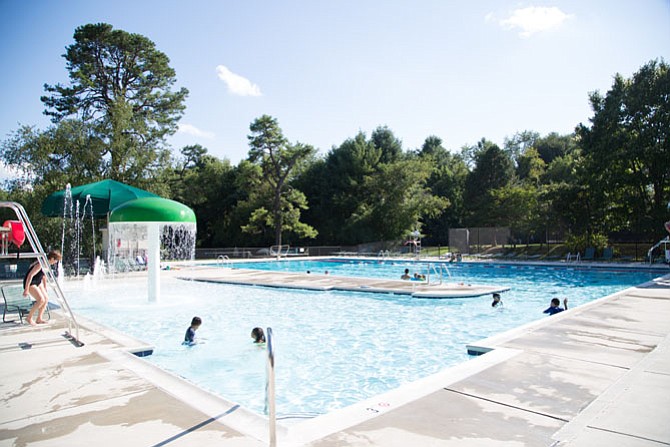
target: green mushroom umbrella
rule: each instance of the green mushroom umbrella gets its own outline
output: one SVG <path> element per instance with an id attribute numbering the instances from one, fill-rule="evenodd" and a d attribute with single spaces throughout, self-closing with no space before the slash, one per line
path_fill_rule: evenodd
<path id="1" fill-rule="evenodd" d="M 90 196 L 94 215 L 99 218 L 106 217 L 111 210 L 126 202 L 140 198 L 153 197 L 158 197 L 157 195 L 147 191 L 110 179 L 78 186 L 71 188 L 72 198 L 73 202 L 79 201 L 81 207 L 85 204 L 87 196 Z M 58 217 L 64 215 L 64 207 L 66 190 L 62 190 L 53 193 L 46 198 L 42 205 L 41 211 L 43 215 L 51 217 Z"/>

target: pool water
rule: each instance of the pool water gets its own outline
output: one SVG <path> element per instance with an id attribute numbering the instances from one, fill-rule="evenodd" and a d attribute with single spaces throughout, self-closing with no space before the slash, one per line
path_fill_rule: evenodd
<path id="1" fill-rule="evenodd" d="M 163 277 L 160 303 L 148 303 L 146 299 L 146 279 L 102 280 L 92 289 L 83 282 L 65 282 L 68 301 L 75 312 L 154 345 L 156 350 L 147 360 L 212 392 L 261 414 L 264 408 L 265 368 L 265 350 L 252 343 L 250 332 L 254 326 L 273 327 L 275 347 L 277 413 L 280 418 L 310 417 L 343 407 L 468 360 L 465 345 L 547 316 L 542 314 L 552 297 L 569 297 L 570 306 L 577 306 L 659 276 L 649 272 L 509 266 L 463 264 L 451 267 L 451 281 L 503 285 L 512 289 L 502 297 L 503 308 L 491 308 L 491 296 L 464 299 L 428 300 L 390 294 L 309 291 L 193 282 Z M 280 268 L 338 275 L 398 278 L 405 268 L 419 272 L 422 266 L 409 263 L 300 262 L 282 262 Z M 192 347 L 181 346 L 186 329 L 195 314 L 204 321 L 196 336 L 205 342 Z"/>

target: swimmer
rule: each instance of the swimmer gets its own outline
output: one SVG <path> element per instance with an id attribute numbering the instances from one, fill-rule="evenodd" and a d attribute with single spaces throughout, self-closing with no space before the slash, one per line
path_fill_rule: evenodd
<path id="1" fill-rule="evenodd" d="M 566 298 L 563 299 L 564 308 L 560 308 L 560 300 L 557 298 L 553 298 L 550 303 L 550 307 L 542 312 L 551 315 L 553 315 L 561 312 L 568 309 L 568 299 Z"/>
<path id="2" fill-rule="evenodd" d="M 501 297 L 499 293 L 494 293 L 493 296 L 493 301 L 491 305 L 491 306 L 495 308 L 497 307 L 501 307 L 503 306 L 503 302 L 501 301 Z"/>
<path id="3" fill-rule="evenodd" d="M 251 338 L 255 339 L 254 340 L 254 343 L 259 344 L 266 343 L 266 341 L 263 329 L 259 327 L 254 327 L 251 332 Z"/>
<path id="4" fill-rule="evenodd" d="M 195 316 L 192 320 L 190 327 L 186 331 L 184 341 L 181 343 L 184 345 L 191 346 L 197 344 L 197 342 L 195 339 L 195 332 L 200 326 L 202 322 L 200 317 Z"/>

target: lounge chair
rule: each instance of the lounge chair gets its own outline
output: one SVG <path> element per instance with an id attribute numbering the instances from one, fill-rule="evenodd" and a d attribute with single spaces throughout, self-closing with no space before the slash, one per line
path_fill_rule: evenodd
<path id="1" fill-rule="evenodd" d="M 611 247 L 607 247 L 605 248 L 604 248 L 602 256 L 600 259 L 604 261 L 611 261 L 613 258 L 613 248 Z"/>
<path id="2" fill-rule="evenodd" d="M 595 248 L 593 247 L 587 247 L 585 250 L 584 254 L 581 259 L 584 261 L 593 261 L 595 258 Z"/>
<path id="3" fill-rule="evenodd" d="M 2 287 L 2 293 L 4 301 L 3 318 L 3 322 L 7 322 L 6 317 L 7 313 L 17 312 L 18 313 L 21 324 L 23 324 L 23 316 L 28 314 L 33 306 L 34 302 L 30 297 L 23 296 L 23 285 L 6 285 Z M 50 315 L 48 305 L 47 305 L 45 314 L 47 320 L 50 319 Z"/>

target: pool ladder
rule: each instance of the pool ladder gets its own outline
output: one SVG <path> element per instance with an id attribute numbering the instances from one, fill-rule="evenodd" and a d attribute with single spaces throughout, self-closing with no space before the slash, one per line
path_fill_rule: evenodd
<path id="1" fill-rule="evenodd" d="M 64 336 L 71 341 L 75 346 L 80 347 L 84 345 L 79 338 L 79 327 L 61 288 L 59 283 L 56 279 L 50 264 L 28 216 L 23 206 L 16 202 L 2 201 L 0 204 L 0 208 L 10 208 L 15 212 L 18 219 L 23 225 L 26 237 L 33 251 L 30 255 L 34 256 L 38 261 L 55 293 L 57 299 L 66 318 L 68 329 Z"/>
<path id="2" fill-rule="evenodd" d="M 451 279 L 451 275 L 450 271 L 446 265 L 442 263 L 429 263 L 425 266 L 427 266 L 427 272 L 426 276 L 428 285 L 433 284 L 442 285 L 443 281 L 445 275 Z M 431 282 L 431 272 L 437 277 L 439 282 Z"/>

